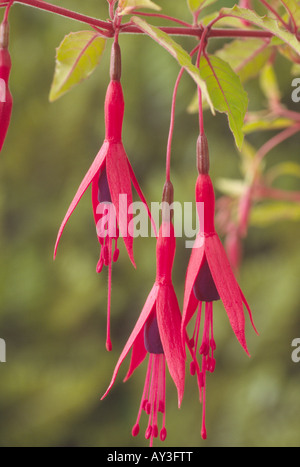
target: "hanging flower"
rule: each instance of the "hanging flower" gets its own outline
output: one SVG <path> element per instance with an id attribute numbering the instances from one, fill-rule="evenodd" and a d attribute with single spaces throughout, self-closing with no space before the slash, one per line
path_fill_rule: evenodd
<path id="1" fill-rule="evenodd" d="M 119 254 L 117 246 L 117 241 L 121 232 L 131 262 L 135 265 L 133 251 L 133 233 L 129 227 L 133 216 L 128 208 L 132 203 L 132 183 L 147 210 L 150 217 L 150 212 L 131 165 L 126 154 L 122 141 L 122 129 L 124 110 L 124 98 L 120 78 L 121 74 L 120 49 L 118 43 L 114 42 L 112 50 L 111 80 L 107 90 L 105 102 L 105 127 L 106 131 L 105 140 L 100 150 L 80 185 L 60 227 L 55 245 L 54 258 L 56 257 L 58 245 L 65 227 L 69 219 L 86 190 L 91 184 L 92 190 L 92 204 L 98 239 L 101 246 L 100 253 L 100 258 L 96 268 L 98 273 L 102 270 L 103 264 L 109 267 L 107 337 L 106 344 L 107 350 L 111 350 L 110 327 L 111 279 L 112 262 L 117 261 Z"/>
<path id="2" fill-rule="evenodd" d="M 11 69 L 11 60 L 10 55 L 8 50 L 9 36 L 9 24 L 6 19 L 1 23 L 0 32 L 0 152 L 3 147 L 10 122 L 13 102 L 9 87 L 9 77 Z"/>
<path id="3" fill-rule="evenodd" d="M 176 245 L 174 230 L 171 220 L 165 220 L 163 214 L 163 221 L 159 233 L 156 252 L 157 260 L 157 269 L 156 280 L 133 331 L 122 352 L 117 364 L 110 384 L 102 399 L 108 394 L 115 382 L 120 367 L 128 353 L 132 350 L 130 366 L 125 381 L 132 375 L 135 370 L 149 354 L 149 360 L 145 383 L 137 419 L 132 431 L 133 436 L 137 436 L 140 430 L 140 420 L 143 410 L 148 416 L 148 423 L 145 435 L 146 439 L 150 439 L 151 447 L 154 438 L 158 437 L 158 414 L 162 413 L 162 427 L 160 431 L 160 440 L 165 441 L 167 434 L 165 423 L 166 410 L 165 371 L 166 364 L 176 386 L 178 394 L 178 404 L 180 408 L 184 391 L 185 369 L 185 361 L 180 332 L 181 324 L 181 315 L 177 299 L 172 282 L 172 271 Z M 170 181 L 164 193 L 169 193 Z"/>
<path id="4" fill-rule="evenodd" d="M 200 400 L 203 404 L 202 425 L 201 435 L 206 440 L 205 412 L 206 392 L 206 378 L 207 372 L 214 372 L 216 363 L 214 355 L 216 347 L 213 331 L 213 302 L 221 299 L 228 316 L 232 329 L 245 352 L 249 355 L 245 334 L 245 320 L 243 305 L 245 305 L 249 313 L 251 322 L 255 330 L 250 308 L 235 278 L 221 242 L 215 230 L 214 222 L 215 202 L 214 189 L 208 172 L 209 168 L 208 150 L 207 141 L 204 145 L 202 141 L 198 140 L 198 166 L 199 174 L 196 185 L 196 199 L 200 223 L 200 228 L 191 255 L 186 276 L 182 324 L 182 337 L 192 355 L 191 373 L 197 377 L 200 396 Z M 189 339 L 186 327 L 196 312 L 194 335 Z M 199 342 L 200 326 L 204 314 L 203 338 Z M 202 356 L 201 365 L 198 361 L 197 352 Z"/>

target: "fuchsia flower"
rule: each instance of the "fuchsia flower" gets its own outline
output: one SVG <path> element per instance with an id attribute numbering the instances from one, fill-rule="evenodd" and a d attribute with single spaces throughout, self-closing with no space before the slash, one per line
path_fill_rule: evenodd
<path id="1" fill-rule="evenodd" d="M 149 355 L 148 367 L 144 389 L 136 423 L 132 431 L 133 436 L 137 436 L 140 430 L 140 417 L 144 410 L 148 416 L 148 424 L 145 435 L 146 439 L 150 439 L 151 446 L 154 438 L 158 437 L 158 414 L 162 413 L 163 420 L 159 438 L 164 441 L 167 435 L 165 424 L 166 409 L 165 396 L 165 365 L 167 364 L 170 374 L 177 388 L 178 396 L 178 405 L 181 405 L 184 391 L 185 369 L 185 361 L 180 332 L 181 324 L 181 315 L 177 299 L 172 282 L 172 272 L 176 243 L 173 225 L 163 217 L 163 221 L 159 233 L 157 244 L 157 273 L 155 283 L 146 301 L 145 305 L 130 337 L 123 350 L 115 368 L 111 382 L 102 399 L 108 394 L 115 382 L 120 367 L 128 353 L 132 350 L 130 366 L 125 381 L 132 375 L 134 371 L 143 361 Z"/>
<path id="2" fill-rule="evenodd" d="M 8 50 L 9 34 L 9 25 L 7 21 L 3 21 L 0 28 L 0 151 L 2 150 L 3 146 L 9 126 L 12 110 L 13 101 L 12 100 L 12 96 L 9 89 L 9 77 L 11 69 L 11 60 L 10 55 Z"/>
<path id="3" fill-rule="evenodd" d="M 109 276 L 107 334 L 106 346 L 108 350 L 112 349 L 110 337 L 110 312 L 111 290 L 111 274 L 112 262 L 117 261 L 119 254 L 117 246 L 117 241 L 121 232 L 130 259 L 134 266 L 133 243 L 133 232 L 129 231 L 128 227 L 132 218 L 128 208 L 132 203 L 132 195 L 131 182 L 145 206 L 150 216 L 150 212 L 122 143 L 122 129 L 124 110 L 124 100 L 122 88 L 120 81 L 121 71 L 121 57 L 119 45 L 115 42 L 112 49 L 111 80 L 107 90 L 105 102 L 105 141 L 91 166 L 80 185 L 76 194 L 68 210 L 59 230 L 55 247 L 54 258 L 56 257 L 58 245 L 65 227 L 69 219 L 87 188 L 91 185 L 92 189 L 92 204 L 95 222 L 97 227 L 97 235 L 101 246 L 100 257 L 97 267 L 97 272 L 101 272 L 103 265 L 109 266 Z"/>
<path id="4" fill-rule="evenodd" d="M 244 303 L 249 313 L 251 322 L 255 330 L 250 308 L 235 278 L 221 242 L 215 230 L 214 222 L 215 202 L 214 189 L 208 173 L 209 169 L 208 150 L 207 144 L 200 143 L 198 147 L 198 166 L 199 174 L 196 185 L 196 196 L 197 206 L 201 206 L 204 210 L 202 217 L 199 207 L 200 228 L 190 259 L 186 276 L 182 322 L 182 337 L 192 355 L 191 374 L 196 374 L 200 396 L 200 400 L 203 404 L 202 425 L 202 437 L 206 440 L 205 413 L 206 387 L 206 372 L 214 372 L 216 362 L 214 356 L 216 348 L 213 331 L 213 302 L 221 299 L 228 316 L 232 328 L 239 342 L 248 355 L 245 333 L 245 320 L 243 308 Z M 194 333 L 192 339 L 188 339 L 187 328 L 188 324 L 197 311 Z M 198 343 L 202 316 L 204 314 L 204 324 L 202 341 Z M 202 360 L 202 368 L 198 362 L 197 357 L 198 347 Z"/>

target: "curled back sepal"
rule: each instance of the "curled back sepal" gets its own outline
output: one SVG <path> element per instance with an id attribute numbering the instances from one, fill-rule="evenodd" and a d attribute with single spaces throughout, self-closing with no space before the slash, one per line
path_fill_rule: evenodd
<path id="1" fill-rule="evenodd" d="M 0 150 L 1 152 L 4 143 L 9 126 L 11 117 L 12 110 L 12 106 L 13 102 L 9 87 L 9 77 L 11 69 L 11 60 L 10 55 L 8 50 L 9 38 L 9 24 L 7 21 L 3 21 L 0 27 Z"/>

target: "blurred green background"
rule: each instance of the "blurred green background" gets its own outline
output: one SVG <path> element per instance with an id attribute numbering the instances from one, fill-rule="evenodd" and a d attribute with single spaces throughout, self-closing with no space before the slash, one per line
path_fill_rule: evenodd
<path id="1" fill-rule="evenodd" d="M 10 86 L 14 99 L 12 121 L 0 162 L 0 337 L 6 340 L 8 362 L 0 365 L 0 446 L 148 446 L 142 432 L 138 438 L 131 438 L 131 430 L 137 415 L 146 369 L 144 364 L 126 384 L 121 383 L 129 362 L 124 365 L 110 395 L 101 403 L 100 398 L 109 383 L 115 364 L 152 286 L 155 275 L 155 243 L 153 239 L 137 239 L 135 245 L 137 272 L 131 266 L 122 244 L 120 259 L 113 271 L 112 326 L 113 352 L 108 354 L 105 349 L 107 274 L 96 275 L 95 269 L 99 252 L 88 192 L 83 198 L 65 230 L 55 263 L 52 258 L 58 227 L 81 180 L 99 149 L 104 137 L 103 104 L 108 78 L 109 42 L 100 66 L 90 79 L 51 105 L 47 100 L 54 70 L 55 49 L 67 33 L 87 28 L 69 20 L 17 4 L 11 11 L 11 53 L 13 64 Z M 260 337 L 255 336 L 247 319 L 247 336 L 251 359 L 244 355 L 231 330 L 223 306 L 217 305 L 215 315 L 217 368 L 215 374 L 208 377 L 207 400 L 207 418 L 208 440 L 204 443 L 200 437 L 201 412 L 195 380 L 187 375 L 185 398 L 181 410 L 177 409 L 175 387 L 168 377 L 167 414 L 168 437 L 165 446 L 298 446 L 300 438 L 300 366 L 291 361 L 292 340 L 300 336 L 300 259 L 299 222 L 285 221 L 262 228 L 252 227 L 245 242 L 245 256 L 239 280 L 252 309 Z M 178 70 L 176 62 L 147 37 L 121 36 L 120 41 L 123 54 L 123 83 L 126 106 L 124 128 L 124 144 L 148 201 L 160 201 L 164 177 L 165 157 L 172 93 Z M 186 108 L 194 94 L 194 83 L 185 75 L 179 90 L 173 146 L 172 173 L 177 201 L 193 201 L 196 176 L 195 163 L 195 147 L 198 126 L 197 117 L 186 113 Z M 207 113 L 205 122 L 211 151 L 211 175 L 214 181 L 221 177 L 239 177 L 239 158 L 225 116 L 219 115 L 214 118 Z M 64 0 L 63 6 L 104 19 L 108 16 L 105 0 Z M 178 239 L 174 278 L 179 300 L 182 304 L 185 270 L 189 255 L 182 239 Z M 270 166 L 282 160 L 299 160 L 299 135 L 273 151 L 267 162 Z M 279 57 L 276 66 L 287 106 L 298 109 L 291 101 L 290 63 Z M 185 0 L 160 0 L 164 13 L 189 20 Z M 263 97 L 255 81 L 247 86 L 253 108 L 261 108 Z M 287 188 L 300 189 L 299 182 L 289 178 L 285 182 Z M 257 147 L 265 141 L 266 135 L 254 136 L 251 141 Z M 222 1 L 217 5 L 234 6 L 234 1 Z M 193 38 L 181 42 L 192 48 Z M 222 42 L 216 40 L 211 47 L 221 47 Z"/>

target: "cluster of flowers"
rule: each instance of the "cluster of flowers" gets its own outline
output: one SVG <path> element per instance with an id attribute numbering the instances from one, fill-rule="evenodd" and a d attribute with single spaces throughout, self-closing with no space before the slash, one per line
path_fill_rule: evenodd
<path id="1" fill-rule="evenodd" d="M 182 315 L 172 281 L 172 272 L 176 246 L 176 242 L 170 209 L 162 213 L 162 223 L 157 236 L 157 248 L 156 252 L 157 266 L 156 278 L 139 318 L 119 358 L 110 384 L 103 398 L 109 393 L 116 380 L 119 368 L 131 350 L 130 366 L 125 381 L 129 378 L 140 364 L 149 356 L 148 368 L 138 416 L 132 431 L 133 436 L 137 436 L 140 430 L 140 417 L 144 411 L 149 418 L 145 436 L 152 446 L 153 439 L 159 437 L 163 442 L 167 434 L 165 425 L 166 409 L 165 397 L 166 364 L 177 389 L 179 407 L 183 398 L 185 382 L 186 352 L 187 348 L 191 356 L 190 372 L 197 377 L 200 399 L 203 404 L 202 437 L 206 438 L 205 416 L 206 384 L 206 373 L 215 371 L 215 361 L 214 354 L 216 347 L 213 332 L 213 302 L 221 299 L 233 330 L 243 349 L 248 353 L 245 335 L 245 321 L 243 305 L 247 307 L 253 327 L 252 315 L 248 304 L 235 278 L 214 225 L 215 199 L 213 186 L 209 174 L 209 157 L 206 137 L 201 135 L 197 144 L 198 178 L 196 184 L 196 202 L 204 206 L 204 218 L 199 212 L 200 227 L 190 259 L 186 276 L 183 312 Z M 147 204 L 126 154 L 122 142 L 122 126 L 124 111 L 124 99 L 120 81 L 121 73 L 120 49 L 118 43 L 114 42 L 112 50 L 111 69 L 111 79 L 107 91 L 105 103 L 105 120 L 106 134 L 104 143 L 79 188 L 69 208 L 59 231 L 55 249 L 55 256 L 60 238 L 68 220 L 87 188 L 92 185 L 92 203 L 95 221 L 99 226 L 104 210 L 99 215 L 97 208 L 99 203 L 107 204 L 107 209 L 113 202 L 119 221 L 129 223 L 131 219 L 129 212 L 126 216 L 118 216 L 123 207 L 119 205 L 120 195 L 126 194 L 130 203 L 132 199 L 131 182 L 145 205 L 151 218 Z M 96 268 L 99 273 L 105 264 L 109 269 L 107 336 L 106 346 L 108 350 L 112 349 L 110 334 L 110 292 L 112 262 L 117 261 L 119 254 L 117 246 L 119 231 L 127 231 L 125 226 L 120 225 L 100 231 L 96 230 L 101 247 L 100 258 Z M 173 200 L 173 187 L 171 181 L 166 181 L 164 188 L 162 202 L 172 205 Z M 133 237 L 129 235 L 123 238 L 130 259 L 134 265 L 133 248 Z M 195 328 L 192 338 L 188 337 L 187 326 L 196 313 Z M 203 339 L 199 341 L 200 325 L 204 317 Z M 158 414 L 162 413 L 162 428 L 158 430 Z M 110 231 L 114 232 L 114 237 L 110 236 Z"/>
<path id="2" fill-rule="evenodd" d="M 172 281 L 172 272 L 176 246 L 176 241 L 170 211 L 162 213 L 162 221 L 157 238 L 157 269 L 155 282 L 137 322 L 119 358 L 110 384 L 103 398 L 108 394 L 115 382 L 120 367 L 128 353 L 132 350 L 130 365 L 126 378 L 130 377 L 138 366 L 149 356 L 148 368 L 138 416 L 132 431 L 133 436 L 137 436 L 140 430 L 140 419 L 143 412 L 149 417 L 145 436 L 152 446 L 154 438 L 166 439 L 166 365 L 177 389 L 179 407 L 183 398 L 185 382 L 185 370 L 188 350 L 191 357 L 190 372 L 197 377 L 200 401 L 203 405 L 202 438 L 206 438 L 205 416 L 206 382 L 207 372 L 213 373 L 215 369 L 215 354 L 216 346 L 213 331 L 213 301 L 222 300 L 232 328 L 243 349 L 248 353 L 245 335 L 245 320 L 243 306 L 247 308 L 253 325 L 251 311 L 231 269 L 227 257 L 214 227 L 215 200 L 213 187 L 209 174 L 209 157 L 206 136 L 200 135 L 197 146 L 198 177 L 196 184 L 196 202 L 204 204 L 204 218 L 200 216 L 200 227 L 187 270 L 183 309 L 181 313 Z M 117 261 L 119 256 L 118 242 L 119 232 L 125 231 L 132 217 L 129 213 L 121 216 L 120 195 L 126 195 L 128 204 L 132 202 L 132 184 L 152 217 L 122 143 L 122 128 L 124 112 L 124 101 L 121 83 L 121 56 L 119 46 L 116 40 L 112 48 L 110 79 L 105 101 L 105 140 L 91 167 L 85 176 L 69 208 L 60 228 L 55 247 L 55 257 L 62 233 L 70 217 L 86 190 L 91 186 L 93 211 L 96 225 L 100 226 L 105 210 L 97 211 L 99 203 L 108 207 L 113 203 L 119 224 L 107 229 L 103 222 L 103 233 L 98 227 L 97 232 L 100 248 L 100 258 L 96 268 L 100 273 L 104 265 L 108 266 L 109 278 L 106 350 L 112 350 L 110 334 L 110 307 L 112 263 Z M 11 62 L 8 50 L 8 23 L 4 19 L 0 31 L 0 150 L 3 145 L 11 116 L 12 100 L 8 85 Z M 163 193 L 163 202 L 173 204 L 173 187 L 171 181 L 166 181 Z M 130 260 L 134 265 L 133 236 L 127 235 L 124 241 Z M 194 334 L 189 338 L 187 326 L 196 314 Z M 162 413 L 162 428 L 158 430 L 158 414 Z M 199 341 L 200 327 L 204 319 L 203 336 Z"/>

